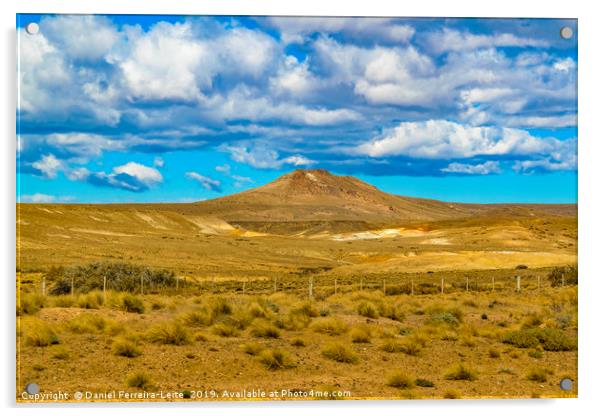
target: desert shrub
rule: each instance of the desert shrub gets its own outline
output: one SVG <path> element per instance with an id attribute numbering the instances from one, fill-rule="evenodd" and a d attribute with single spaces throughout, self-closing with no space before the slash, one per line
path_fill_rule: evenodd
<path id="1" fill-rule="evenodd" d="M 295 338 L 291 340 L 291 345 L 297 347 L 304 347 L 306 346 L 306 342 L 301 338 Z"/>
<path id="2" fill-rule="evenodd" d="M 359 326 L 352 328 L 350 332 L 350 336 L 353 343 L 370 343 L 371 337 L 371 333 L 368 327 L 364 326 Z"/>
<path id="3" fill-rule="evenodd" d="M 530 328 L 507 332 L 502 338 L 502 342 L 513 345 L 519 348 L 535 348 L 540 344 L 545 351 L 568 351 L 577 349 L 576 341 L 568 337 L 562 330 L 551 328 Z"/>
<path id="4" fill-rule="evenodd" d="M 124 338 L 120 338 L 115 340 L 112 344 L 112 351 L 114 355 L 126 357 L 131 358 L 141 355 L 141 351 L 137 345 L 133 341 Z"/>
<path id="5" fill-rule="evenodd" d="M 523 264 L 520 264 L 515 267 L 516 270 L 523 270 L 528 269 L 528 266 Z"/>
<path id="6" fill-rule="evenodd" d="M 139 373 L 134 373 L 127 376 L 126 380 L 126 384 L 128 387 L 137 388 L 144 390 L 149 390 L 152 386 L 152 382 L 150 377 L 144 373 L 138 372 Z"/>
<path id="7" fill-rule="evenodd" d="M 484 313 L 481 315 L 481 319 L 484 320 L 488 320 L 488 315 Z"/>
<path id="8" fill-rule="evenodd" d="M 138 297 L 132 294 L 127 293 L 121 296 L 120 303 L 120 308 L 127 312 L 143 314 L 145 310 L 144 302 Z"/>
<path id="9" fill-rule="evenodd" d="M 70 320 L 67 324 L 70 330 L 76 333 L 100 333 L 104 331 L 107 327 L 107 320 L 101 316 L 95 314 L 87 313 L 83 313 Z"/>
<path id="10" fill-rule="evenodd" d="M 215 334 L 222 337 L 233 337 L 238 335 L 239 334 L 239 330 L 233 326 L 229 325 L 226 323 L 218 323 L 213 326 L 211 330 Z"/>
<path id="11" fill-rule="evenodd" d="M 246 343 L 241 345 L 242 350 L 247 354 L 250 355 L 254 356 L 259 354 L 259 353 L 265 349 L 261 344 L 255 343 Z"/>
<path id="12" fill-rule="evenodd" d="M 61 269 L 52 280 L 54 280 L 54 284 L 50 290 L 53 295 L 67 294 L 71 292 L 72 280 L 77 293 L 86 293 L 96 290 L 102 290 L 105 276 L 107 284 L 107 290 L 112 290 L 133 293 L 140 292 L 142 280 L 146 291 L 151 291 L 167 288 L 176 288 L 176 277 L 174 273 L 165 269 L 155 270 L 145 267 L 127 263 L 96 262 L 85 265 L 80 265 Z"/>
<path id="13" fill-rule="evenodd" d="M 322 351 L 322 355 L 327 358 L 337 362 L 354 364 L 359 362 L 359 356 L 351 349 L 345 345 L 341 343 L 332 343 L 325 346 Z"/>
<path id="14" fill-rule="evenodd" d="M 402 389 L 411 389 L 414 385 L 414 380 L 409 376 L 403 372 L 397 371 L 388 377 L 386 385 L 392 387 Z"/>
<path id="15" fill-rule="evenodd" d="M 429 388 L 434 387 L 434 383 L 428 379 L 418 378 L 415 380 L 415 385 L 421 387 Z"/>
<path id="16" fill-rule="evenodd" d="M 433 308 L 431 312 L 431 316 L 427 323 L 436 325 L 439 324 L 446 324 L 452 326 L 458 326 L 463 320 L 463 313 L 457 308 L 451 308 L 447 309 L 439 308 Z"/>
<path id="17" fill-rule="evenodd" d="M 479 306 L 478 305 L 473 299 L 467 299 L 462 302 L 463 305 L 466 306 L 475 308 Z"/>
<path id="18" fill-rule="evenodd" d="M 565 285 L 578 285 L 578 270 L 577 266 L 566 266 L 564 267 L 556 267 L 552 269 L 548 275 L 548 279 L 553 287 L 561 286 L 563 277 L 564 275 L 564 281 Z"/>
<path id="19" fill-rule="evenodd" d="M 176 345 L 182 345 L 190 343 L 190 337 L 188 332 L 178 321 L 172 321 L 170 322 L 164 322 L 156 325 L 150 328 L 147 333 L 146 336 L 149 341 L 154 343 Z"/>
<path id="20" fill-rule="evenodd" d="M 553 374 L 553 371 L 550 370 L 546 368 L 537 367 L 539 368 L 534 368 L 529 371 L 526 376 L 526 379 L 532 381 L 540 382 L 541 383 L 546 382 L 549 375 Z"/>
<path id="21" fill-rule="evenodd" d="M 268 322 L 261 321 L 255 323 L 251 330 L 251 335 L 255 337 L 262 338 L 280 338 L 280 332 L 278 328 Z"/>
<path id="22" fill-rule="evenodd" d="M 473 381 L 477 379 L 477 375 L 475 371 L 469 368 L 462 363 L 458 363 L 453 366 L 443 375 L 446 380 L 460 380 Z"/>
<path id="23" fill-rule="evenodd" d="M 213 322 L 213 318 L 211 314 L 206 310 L 202 309 L 203 310 L 196 310 L 187 312 L 179 316 L 180 320 L 186 325 L 190 327 L 203 327 L 211 325 Z"/>
<path id="24" fill-rule="evenodd" d="M 338 319 L 334 318 L 321 318 L 315 322 L 310 326 L 315 332 L 327 334 L 332 336 L 339 335 L 348 331 L 348 325 L 342 321 Z"/>
<path id="25" fill-rule="evenodd" d="M 359 315 L 370 318 L 375 319 L 379 317 L 379 313 L 378 309 L 374 304 L 370 302 L 364 301 L 359 304 L 357 308 L 357 311 Z"/>
<path id="26" fill-rule="evenodd" d="M 35 318 L 25 320 L 24 318 L 21 322 L 22 326 L 23 339 L 26 344 L 33 346 L 42 347 L 59 344 L 59 339 L 55 331 L 50 325 L 43 321 Z"/>
<path id="27" fill-rule="evenodd" d="M 273 349 L 271 350 L 266 350 L 262 351 L 259 355 L 259 360 L 267 369 L 272 370 L 279 370 L 297 367 L 295 363 L 291 356 L 285 351 L 277 349 Z"/>
<path id="28" fill-rule="evenodd" d="M 45 306 L 46 302 L 46 298 L 40 294 L 32 293 L 23 293 L 18 297 L 17 310 L 17 316 L 26 315 L 32 315 L 36 313 Z"/>

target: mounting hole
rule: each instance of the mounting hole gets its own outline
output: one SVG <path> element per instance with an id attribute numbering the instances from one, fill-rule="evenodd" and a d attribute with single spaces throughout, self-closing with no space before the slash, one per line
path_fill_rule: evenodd
<path id="1" fill-rule="evenodd" d="M 561 28 L 560 33 L 561 38 L 565 39 L 567 40 L 572 38 L 573 36 L 573 31 L 571 27 L 566 26 Z"/>
<path id="2" fill-rule="evenodd" d="M 31 395 L 38 394 L 40 391 L 40 386 L 36 383 L 28 383 L 25 387 L 25 392 L 26 392 Z"/>
<path id="3" fill-rule="evenodd" d="M 565 378 L 560 381 L 560 388 L 565 391 L 572 390 L 573 386 L 573 382 L 572 380 L 568 378 Z"/>
<path id="4" fill-rule="evenodd" d="M 38 24 L 34 22 L 31 22 L 27 24 L 25 28 L 26 32 L 31 35 L 36 35 L 39 31 L 39 26 Z"/>

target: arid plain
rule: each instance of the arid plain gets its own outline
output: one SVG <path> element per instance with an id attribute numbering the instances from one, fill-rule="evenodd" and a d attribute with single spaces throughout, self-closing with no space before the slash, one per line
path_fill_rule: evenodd
<path id="1" fill-rule="evenodd" d="M 309 391 L 349 392 L 348 398 L 541 397 L 577 394 L 577 287 L 569 281 L 570 269 L 577 264 L 577 205 L 461 204 L 389 195 L 353 177 L 336 176 L 321 170 L 297 170 L 263 187 L 222 198 L 190 204 L 17 204 L 18 365 L 18 391 L 34 380 L 46 391 L 176 391 L 187 401 L 198 391 L 216 391 L 210 399 L 227 399 L 222 392 L 256 389 L 298 392 L 282 398 L 316 398 L 304 395 Z M 77 286 L 62 295 L 53 291 L 64 270 L 89 263 L 126 264 L 173 272 L 177 283 L 167 288 L 140 287 L 127 294 L 111 289 L 87 292 Z M 563 393 L 557 385 L 562 377 L 574 380 L 573 390 Z M 560 273 L 562 282 L 552 278 Z"/>

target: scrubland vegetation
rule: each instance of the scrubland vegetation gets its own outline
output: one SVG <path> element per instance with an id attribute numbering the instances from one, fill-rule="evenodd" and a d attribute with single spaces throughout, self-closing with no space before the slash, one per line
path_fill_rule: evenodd
<path id="1" fill-rule="evenodd" d="M 351 397 L 398 398 L 535 397 L 558 396 L 560 377 L 577 378 L 577 286 L 548 284 L 539 291 L 458 292 L 428 295 L 386 295 L 376 289 L 309 297 L 282 292 L 259 295 L 238 293 L 194 295 L 192 291 L 180 294 L 103 292 L 91 287 L 89 292 L 43 296 L 38 293 L 22 293 L 18 306 L 19 383 L 36 381 L 46 389 L 172 389 L 176 390 L 261 388 L 266 389 L 330 389 L 351 391 Z"/>

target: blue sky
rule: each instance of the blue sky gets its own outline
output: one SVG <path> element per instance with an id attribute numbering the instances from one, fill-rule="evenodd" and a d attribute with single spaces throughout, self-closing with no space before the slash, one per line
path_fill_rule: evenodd
<path id="1" fill-rule="evenodd" d="M 19 77 L 17 195 L 21 202 L 187 202 L 216 198 L 264 184 L 295 168 L 324 168 L 338 174 L 354 175 L 390 193 L 462 202 L 512 202 L 571 203 L 577 201 L 577 26 L 574 20 L 530 19 L 442 19 L 146 16 L 18 15 Z M 560 38 L 559 30 L 569 25 L 576 35 L 570 40 Z M 40 33 L 31 36 L 23 29 L 30 22 L 39 23 Z"/>

